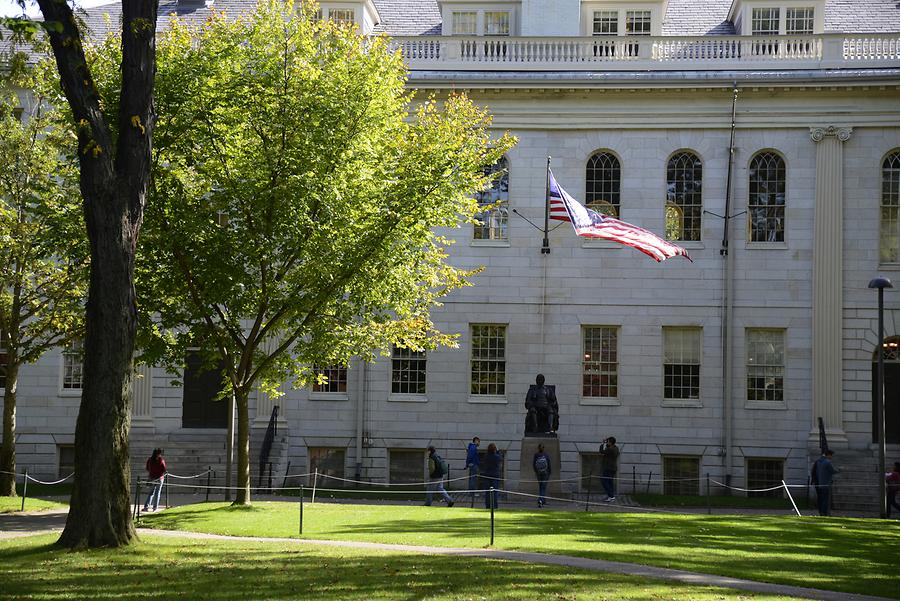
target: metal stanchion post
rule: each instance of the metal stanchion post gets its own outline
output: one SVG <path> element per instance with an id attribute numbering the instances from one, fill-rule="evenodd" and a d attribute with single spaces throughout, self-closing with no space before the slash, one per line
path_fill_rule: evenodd
<path id="1" fill-rule="evenodd" d="M 134 505 L 132 515 L 133 521 L 137 516 L 137 512 L 140 500 L 139 497 L 139 482 L 140 482 L 139 478 L 135 478 L 135 482 Z"/>
<path id="2" fill-rule="evenodd" d="M 208 502 L 209 500 L 209 494 L 210 490 L 211 480 L 212 471 L 211 466 L 208 466 L 207 479 L 206 496 L 205 501 Z"/>
<path id="3" fill-rule="evenodd" d="M 710 493 L 711 495 L 710 486 L 710 476 L 707 471 L 706 478 L 706 483 L 707 485 L 706 490 L 707 512 L 711 516 L 711 502 Z"/>
<path id="4" fill-rule="evenodd" d="M 165 493 L 165 505 L 167 509 L 170 507 L 169 500 L 169 488 L 166 484 L 166 480 L 165 475 L 161 476 L 160 486 L 164 487 Z"/>
<path id="5" fill-rule="evenodd" d="M 21 511 L 24 511 L 25 505 L 25 501 L 27 497 L 28 472 L 27 466 L 24 470 L 23 493 L 21 507 Z"/>
<path id="6" fill-rule="evenodd" d="M 303 535 L 303 521 L 304 499 L 304 488 L 301 484 L 300 489 L 300 508 L 299 531 L 299 535 Z"/>
<path id="7" fill-rule="evenodd" d="M 491 533 L 490 540 L 490 544 L 492 547 L 494 543 L 495 521 L 495 493 L 494 488 L 495 487 L 491 486 L 489 491 L 490 497 L 490 525 Z"/>
<path id="8" fill-rule="evenodd" d="M 652 477 L 652 470 L 651 470 L 648 475 L 648 476 L 646 491 L 648 495 L 650 492 L 650 488 Z"/>
<path id="9" fill-rule="evenodd" d="M 290 473 L 291 462 L 289 461 L 288 460 L 287 465 L 285 472 L 285 475 L 283 479 L 282 486 L 282 488 L 286 488 L 286 482 L 287 478 Z"/>
<path id="10" fill-rule="evenodd" d="M 632 494 L 636 493 L 637 480 L 636 479 L 636 466 L 633 466 L 632 488 Z"/>
<path id="11" fill-rule="evenodd" d="M 593 476 L 591 471 L 588 476 L 587 483 L 587 492 L 585 504 L 585 511 L 587 512 L 589 509 L 590 500 L 592 491 L 592 484 Z"/>

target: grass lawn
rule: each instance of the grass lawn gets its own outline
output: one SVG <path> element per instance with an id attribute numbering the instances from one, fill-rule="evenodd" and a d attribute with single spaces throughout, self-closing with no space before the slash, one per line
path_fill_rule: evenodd
<path id="1" fill-rule="evenodd" d="M 0 541 L 0 588 L 4 601 L 67 601 L 73 599 L 202 599 L 206 601 L 312 599 L 371 600 L 519 600 L 554 599 L 560 601 L 604 600 L 665 601 L 789 600 L 794 599 L 557 567 L 472 558 L 419 555 L 336 548 L 308 547 L 291 544 L 196 540 L 144 535 L 140 543 L 124 549 L 69 552 L 51 546 L 56 536 L 39 536 Z"/>
<path id="2" fill-rule="evenodd" d="M 637 493 L 628 495 L 641 506 L 660 507 L 697 507 L 732 508 L 777 509 L 789 511 L 794 510 L 788 498 L 755 497 L 715 495 L 708 497 L 701 495 L 696 496 L 684 495 L 668 495 Z M 800 510 L 815 506 L 805 496 L 793 498 Z"/>
<path id="3" fill-rule="evenodd" d="M 501 510 L 496 513 L 495 548 L 546 552 L 637 563 L 816 588 L 900 598 L 896 582 L 896 561 L 900 554 L 900 522 L 843 518 L 800 518 L 788 516 L 687 515 L 663 513 L 639 514 L 559 511 Z M 303 537 L 460 547 L 485 547 L 489 542 L 489 512 L 482 509 L 406 506 L 305 503 Z M 152 528 L 177 529 L 223 534 L 280 537 L 298 537 L 299 503 L 259 502 L 248 508 L 233 508 L 222 502 L 185 506 L 146 516 L 141 525 Z"/>
<path id="4" fill-rule="evenodd" d="M 25 501 L 25 511 L 36 511 L 65 508 L 69 505 L 63 503 L 35 498 L 29 497 Z M 0 497 L 0 514 L 18 512 L 22 509 L 22 497 Z"/>

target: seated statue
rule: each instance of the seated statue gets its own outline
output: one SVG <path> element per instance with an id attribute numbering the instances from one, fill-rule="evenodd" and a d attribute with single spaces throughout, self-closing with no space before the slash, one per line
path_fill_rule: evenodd
<path id="1" fill-rule="evenodd" d="M 555 393 L 555 386 L 545 384 L 545 377 L 539 373 L 536 378 L 536 384 L 530 386 L 526 396 L 525 405 L 527 411 L 525 427 L 525 433 L 548 433 L 555 432 L 559 427 L 558 404 Z"/>

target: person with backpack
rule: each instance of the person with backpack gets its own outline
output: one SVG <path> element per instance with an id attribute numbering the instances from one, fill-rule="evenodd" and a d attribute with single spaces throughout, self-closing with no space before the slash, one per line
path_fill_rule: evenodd
<path id="1" fill-rule="evenodd" d="M 813 465 L 811 471 L 811 481 L 816 490 L 817 504 L 818 511 L 820 516 L 829 516 L 830 512 L 832 488 L 834 475 L 840 471 L 832 462 L 834 452 L 829 449 L 825 449 L 820 457 Z"/>
<path id="2" fill-rule="evenodd" d="M 434 446 L 429 446 L 427 450 L 428 452 L 428 459 L 429 481 L 427 485 L 425 506 L 432 506 L 433 492 L 437 491 L 441 494 L 448 507 L 452 507 L 454 503 L 452 499 L 443 487 L 443 479 L 446 475 L 448 471 L 448 467 L 445 461 L 437 454 Z"/>
<path id="3" fill-rule="evenodd" d="M 618 462 L 620 453 L 616 443 L 616 437 L 609 437 L 603 441 L 600 447 L 599 452 L 601 456 L 601 465 L 602 471 L 601 484 L 606 494 L 605 502 L 615 502 L 615 484 L 618 467 Z"/>
<path id="4" fill-rule="evenodd" d="M 163 456 L 163 451 L 160 447 L 153 450 L 151 457 L 147 461 L 145 467 L 149 475 L 149 481 L 152 487 L 150 492 L 143 507 L 144 512 L 150 511 L 150 506 L 152 502 L 153 511 L 158 510 L 159 501 L 167 470 L 166 462 Z"/>
<path id="5" fill-rule="evenodd" d="M 480 442 L 479 437 L 475 436 L 468 445 L 467 449 L 466 462 L 465 466 L 469 474 L 468 487 L 471 492 L 477 489 L 480 460 L 478 449 Z M 475 493 L 472 492 L 473 498 Z"/>
<path id="6" fill-rule="evenodd" d="M 539 444 L 538 449 L 533 458 L 533 467 L 538 483 L 538 497 L 537 504 L 540 509 L 546 504 L 546 494 L 548 481 L 552 472 L 551 462 L 549 455 L 545 452 L 545 448 L 543 444 Z"/>

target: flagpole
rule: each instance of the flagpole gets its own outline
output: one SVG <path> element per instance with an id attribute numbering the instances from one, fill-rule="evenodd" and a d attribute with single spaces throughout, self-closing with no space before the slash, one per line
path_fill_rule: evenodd
<path id="1" fill-rule="evenodd" d="M 548 154 L 547 161 L 545 193 L 545 210 L 543 235 L 543 239 L 541 251 L 542 254 L 549 254 L 550 252 L 548 232 L 549 234 L 549 215 L 550 207 L 549 196 L 550 174 L 551 157 Z"/>

